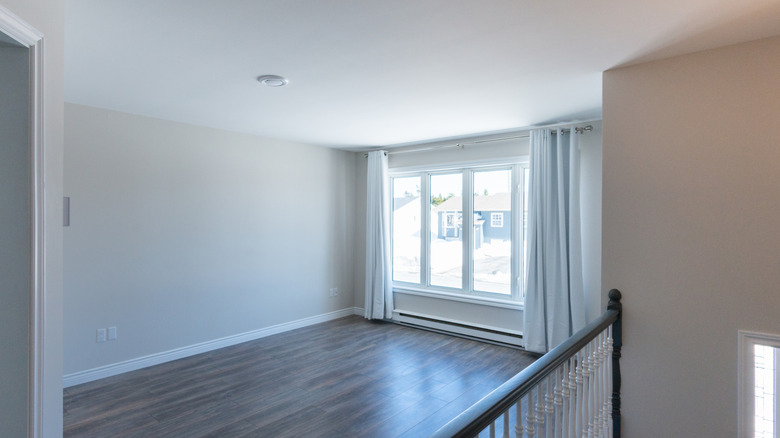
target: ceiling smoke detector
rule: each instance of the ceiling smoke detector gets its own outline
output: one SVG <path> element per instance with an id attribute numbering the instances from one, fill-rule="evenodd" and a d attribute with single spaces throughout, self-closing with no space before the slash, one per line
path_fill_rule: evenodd
<path id="1" fill-rule="evenodd" d="M 256 79 L 262 84 L 269 87 L 282 87 L 288 84 L 289 81 L 285 78 L 281 76 L 275 75 L 262 75 Z"/>

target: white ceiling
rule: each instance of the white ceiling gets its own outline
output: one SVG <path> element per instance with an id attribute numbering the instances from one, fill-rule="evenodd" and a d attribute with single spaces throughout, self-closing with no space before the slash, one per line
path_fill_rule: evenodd
<path id="1" fill-rule="evenodd" d="M 601 118 L 601 73 L 611 68 L 780 34 L 780 1 L 776 0 L 268 0 L 67 0 L 66 27 L 66 101 L 227 130 L 348 149 L 398 145 L 437 139 L 514 130 L 534 125 Z M 254 79 L 261 74 L 279 74 L 290 79 L 287 88 L 266 88 Z"/>

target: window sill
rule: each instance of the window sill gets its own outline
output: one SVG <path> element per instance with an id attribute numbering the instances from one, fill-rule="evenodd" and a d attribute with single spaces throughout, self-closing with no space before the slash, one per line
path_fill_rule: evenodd
<path id="1" fill-rule="evenodd" d="M 396 293 L 453 301 L 496 307 L 520 311 L 524 309 L 524 303 L 508 299 L 493 298 L 489 297 L 470 295 L 433 290 L 410 286 L 393 285 L 393 292 Z"/>

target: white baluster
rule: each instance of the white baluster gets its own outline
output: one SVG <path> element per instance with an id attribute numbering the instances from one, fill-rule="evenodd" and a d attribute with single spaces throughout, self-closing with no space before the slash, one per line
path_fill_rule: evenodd
<path id="1" fill-rule="evenodd" d="M 604 384 L 605 380 L 604 371 L 604 331 L 597 336 L 597 356 L 598 356 L 596 373 L 596 410 L 595 429 L 594 434 L 598 437 L 603 437 L 604 390 Z"/>
<path id="2" fill-rule="evenodd" d="M 507 410 L 503 415 L 503 431 L 502 438 L 510 438 L 510 410 Z"/>
<path id="3" fill-rule="evenodd" d="M 546 391 L 545 396 L 544 410 L 546 426 L 546 438 L 553 438 L 553 430 L 554 426 L 553 417 L 554 410 L 553 401 L 553 397 L 554 375 L 550 374 L 545 380 Z"/>
<path id="4" fill-rule="evenodd" d="M 607 428 L 609 438 L 613 438 L 613 430 L 612 407 L 613 378 L 612 355 L 613 350 L 612 325 L 608 329 L 608 339 L 607 362 L 608 375 L 607 380 Z"/>
<path id="5" fill-rule="evenodd" d="M 585 377 L 585 373 L 584 371 L 588 360 L 586 352 L 587 346 L 580 351 L 579 360 L 576 370 L 577 398 L 577 410 L 576 433 L 577 438 L 583 437 L 583 432 L 586 430 L 584 421 L 585 413 L 587 407 L 586 400 L 587 400 L 584 383 Z"/>
<path id="6" fill-rule="evenodd" d="M 495 421 L 491 423 L 489 427 L 489 437 L 492 438 L 496 438 L 495 435 Z"/>
<path id="7" fill-rule="evenodd" d="M 595 420 L 597 416 L 597 413 L 600 408 L 597 401 L 598 391 L 598 342 L 594 339 L 591 343 L 591 360 L 589 376 L 590 374 L 590 393 L 591 407 L 589 419 L 589 438 L 594 438 L 596 433 L 596 427 Z"/>
<path id="8" fill-rule="evenodd" d="M 539 436 L 543 436 L 545 428 L 544 405 L 542 382 L 536 387 L 538 392 L 537 396 L 536 413 L 536 421 L 538 426 Z"/>
<path id="9" fill-rule="evenodd" d="M 561 426 L 560 430 L 561 432 L 560 436 L 563 438 L 568 438 L 569 403 L 570 395 L 571 395 L 569 387 L 569 379 L 568 372 L 570 360 L 567 360 L 563 365 L 562 369 L 561 390 L 562 405 L 561 408 Z"/>
<path id="10" fill-rule="evenodd" d="M 588 408 L 587 415 L 588 413 L 587 428 L 587 438 L 593 438 L 593 423 L 595 408 L 595 402 L 594 397 L 595 393 L 593 380 L 595 367 L 595 346 L 592 340 L 589 344 L 589 357 L 586 380 L 588 399 Z"/>
<path id="11" fill-rule="evenodd" d="M 590 363 L 589 345 L 586 345 L 583 356 L 582 367 L 582 385 L 581 396 L 583 403 L 580 426 L 580 437 L 587 438 L 589 407 L 590 398 L 589 387 L 589 376 L 588 374 Z"/>
<path id="12" fill-rule="evenodd" d="M 578 397 L 577 392 L 576 375 L 577 357 L 575 353 L 569 360 L 569 378 L 568 380 L 570 393 L 569 406 L 569 415 L 567 423 L 568 433 L 567 438 L 577 438 L 576 427 L 577 405 L 577 399 Z"/>
<path id="13" fill-rule="evenodd" d="M 602 418 L 601 436 L 608 437 L 608 400 L 610 396 L 609 389 L 609 382 L 611 377 L 609 373 L 609 366 L 610 360 L 608 339 L 609 341 L 608 329 L 603 332 L 603 347 L 602 362 L 603 360 L 602 369 L 603 376 L 602 387 L 602 413 L 601 420 Z"/>
<path id="14" fill-rule="evenodd" d="M 533 390 L 530 390 L 528 396 L 528 400 L 526 420 L 528 437 L 533 438 L 535 435 L 535 421 L 536 419 L 533 411 L 534 407 L 533 402 Z"/>
<path id="15" fill-rule="evenodd" d="M 593 429 L 593 436 L 598 437 L 598 430 L 600 422 L 601 403 L 599 398 L 600 374 L 600 366 L 601 362 L 600 351 L 600 341 L 598 337 L 594 341 L 594 348 L 593 383 Z"/>
<path id="16" fill-rule="evenodd" d="M 524 431 L 522 419 L 522 397 L 516 402 L 516 418 L 515 431 L 517 438 L 523 438 Z"/>
<path id="17" fill-rule="evenodd" d="M 600 387 L 600 401 L 599 401 L 601 408 L 599 415 L 599 436 L 604 437 L 606 434 L 606 398 L 607 400 L 606 391 L 607 377 L 606 338 L 606 330 L 601 334 L 600 352 L 601 350 L 600 369 L 601 376 L 600 379 L 601 382 Z"/>
<path id="18" fill-rule="evenodd" d="M 555 433 L 555 438 L 563 438 L 562 428 L 563 426 L 562 416 L 563 410 L 563 380 L 562 373 L 565 376 L 565 362 L 562 367 L 558 367 L 555 371 L 554 376 L 555 385 L 553 402 L 555 415 L 554 425 Z"/>
<path id="19" fill-rule="evenodd" d="M 603 408 L 602 397 L 603 371 L 602 373 L 603 355 L 603 340 L 600 333 L 596 338 L 595 342 L 596 350 L 596 364 L 594 378 L 594 390 L 595 394 L 594 401 L 594 437 L 601 437 L 602 412 Z"/>
<path id="20" fill-rule="evenodd" d="M 586 411 L 586 420 L 583 425 L 584 427 L 583 436 L 589 438 L 593 438 L 592 430 L 593 432 L 593 413 L 594 409 L 593 402 L 593 373 L 595 362 L 593 351 L 594 347 L 591 341 L 588 345 L 588 359 L 587 368 L 583 370 L 584 372 L 584 384 L 587 388 L 585 392 L 587 395 L 587 403 L 588 408 Z"/>

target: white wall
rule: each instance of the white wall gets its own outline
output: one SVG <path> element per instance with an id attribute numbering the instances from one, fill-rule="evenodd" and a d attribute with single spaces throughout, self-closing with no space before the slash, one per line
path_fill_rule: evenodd
<path id="1" fill-rule="evenodd" d="M 62 230 L 61 226 L 63 110 L 64 50 L 64 0 L 0 0 L 0 5 L 19 17 L 44 35 L 44 108 L 44 137 L 45 187 L 44 200 L 46 207 L 44 222 L 45 269 L 43 314 L 45 314 L 41 349 L 43 356 L 42 383 L 40 404 L 43 414 L 41 436 L 50 437 L 61 435 L 62 431 L 62 276 Z"/>
<path id="2" fill-rule="evenodd" d="M 25 436 L 27 432 L 27 413 L 29 405 L 29 383 L 30 290 L 29 281 L 31 273 L 30 259 L 31 253 L 30 243 L 32 218 L 30 208 L 31 178 L 32 170 L 28 132 L 29 90 L 29 52 L 28 48 L 0 46 L 0 136 L 3 144 L 0 148 L 0 276 L 2 283 L 0 290 L 0 373 L 0 428 L 0 436 Z"/>
<path id="3" fill-rule="evenodd" d="M 347 308 L 353 307 L 353 245 L 355 172 L 353 153 L 227 132 L 66 103 L 66 126 L 65 193 L 71 197 L 71 226 L 65 229 L 65 374 L 73 373 Z M 118 327 L 118 341 L 95 343 L 95 330 L 109 325 Z M 328 297 L 330 287 L 339 287 L 339 297 Z"/>
<path id="4" fill-rule="evenodd" d="M 354 158 L 355 174 L 355 194 L 354 201 L 355 205 L 354 246 L 354 266 L 353 285 L 355 293 L 354 296 L 354 306 L 357 308 L 365 308 L 365 296 L 366 242 L 367 191 L 367 160 L 362 153 L 356 153 Z"/>
<path id="5" fill-rule="evenodd" d="M 581 180 L 580 193 L 582 232 L 583 266 L 583 281 L 587 320 L 591 321 L 601 314 L 604 309 L 601 301 L 602 293 L 601 273 L 602 229 L 602 122 L 592 122 L 593 131 L 581 136 L 580 142 L 581 150 L 580 162 Z"/>
<path id="6" fill-rule="evenodd" d="M 601 122 L 593 122 L 593 131 L 581 137 L 581 189 L 586 312 L 590 320 L 602 312 L 601 293 L 601 202 L 602 182 L 601 161 L 602 151 Z M 463 321 L 507 330 L 522 331 L 522 310 L 483 306 L 468 303 L 448 301 L 444 303 L 434 298 L 396 293 L 396 307 L 408 311 L 415 311 L 442 318 Z M 392 169 L 498 159 L 527 156 L 529 152 L 528 137 L 518 139 L 471 145 L 461 148 L 447 148 L 404 153 L 390 153 L 388 166 Z M 365 187 L 366 161 L 360 153 L 356 164 L 362 191 L 357 192 L 356 202 L 361 215 L 358 220 L 365 221 Z M 355 267 L 356 308 L 364 305 L 365 277 L 364 266 Z M 398 150 L 458 143 L 466 143 L 471 140 L 510 137 L 520 135 L 515 133 L 439 142 L 402 148 Z M 365 234 L 362 230 L 356 241 L 356 254 L 365 259 Z"/>
<path id="7" fill-rule="evenodd" d="M 620 288 L 624 293 L 623 406 L 625 437 L 737 437 L 737 329 L 780 333 L 780 231 L 780 146 L 780 37 L 605 72 L 604 79 L 603 214 L 603 283 L 606 288 Z"/>

